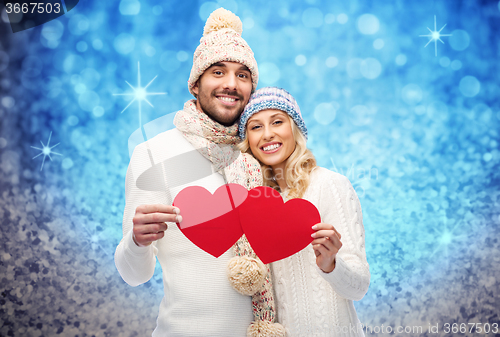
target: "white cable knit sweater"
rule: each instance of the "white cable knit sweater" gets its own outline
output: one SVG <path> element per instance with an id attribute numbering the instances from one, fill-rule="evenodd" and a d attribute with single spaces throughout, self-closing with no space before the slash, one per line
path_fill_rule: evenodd
<path id="1" fill-rule="evenodd" d="M 369 267 L 366 259 L 361 207 L 357 196 L 347 177 L 318 166 L 312 173 L 310 184 L 303 198 L 311 202 L 318 208 L 323 223 L 332 224 L 341 235 L 342 247 L 336 256 L 336 268 L 330 273 L 325 273 L 317 267 L 315 255 L 311 245 L 288 258 L 272 263 L 272 269 L 275 287 L 279 322 L 285 326 L 288 337 L 364 336 L 362 329 L 353 304 L 353 300 L 360 300 L 368 290 L 370 278 Z"/>
<path id="2" fill-rule="evenodd" d="M 162 268 L 164 291 L 164 296 L 160 306 L 154 337 L 245 337 L 247 328 L 253 320 L 251 297 L 239 294 L 230 286 L 226 273 L 227 264 L 233 253 L 231 248 L 217 259 L 197 247 L 186 238 L 174 223 L 169 223 L 164 237 L 148 247 L 137 247 L 132 239 L 132 219 L 138 206 L 142 204 L 170 204 L 180 190 L 191 185 L 203 186 L 212 193 L 225 182 L 219 173 L 211 173 L 211 163 L 200 154 L 194 148 L 176 128 L 163 133 L 136 147 L 130 162 L 126 178 L 126 203 L 123 220 L 123 238 L 115 251 L 115 264 L 122 278 L 131 286 L 136 286 L 148 281 L 153 275 L 157 258 Z M 153 177 L 143 184 L 153 188 L 160 186 L 159 191 L 148 191 L 137 187 L 139 176 L 151 168 L 151 158 L 155 164 L 173 158 L 183 158 L 174 165 L 182 174 L 170 175 L 170 180 L 164 175 L 169 168 L 163 167 L 164 177 Z M 173 187 L 176 178 L 187 176 L 198 176 L 194 181 Z M 200 160 L 204 167 L 208 165 L 208 175 L 200 178 Z M 187 167 L 183 156 L 191 153 Z M 163 178 L 167 179 L 168 191 L 162 186 L 166 183 Z"/>

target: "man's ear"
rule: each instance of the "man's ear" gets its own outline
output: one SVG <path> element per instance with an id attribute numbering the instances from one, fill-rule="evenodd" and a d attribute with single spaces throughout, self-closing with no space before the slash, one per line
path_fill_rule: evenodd
<path id="1" fill-rule="evenodd" d="M 198 95 L 199 93 L 199 79 L 198 79 L 193 86 L 192 90 L 197 98 Z"/>

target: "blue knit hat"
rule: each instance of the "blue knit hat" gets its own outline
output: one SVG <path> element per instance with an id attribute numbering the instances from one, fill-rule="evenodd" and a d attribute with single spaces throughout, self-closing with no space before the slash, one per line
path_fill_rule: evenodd
<path id="1" fill-rule="evenodd" d="M 280 110 L 287 113 L 291 117 L 306 139 L 307 141 L 307 129 L 303 119 L 298 105 L 292 95 L 285 90 L 277 87 L 266 87 L 256 90 L 250 97 L 249 101 L 240 117 L 238 130 L 240 139 L 245 139 L 245 130 L 247 122 L 252 115 L 263 110 L 273 109 Z"/>

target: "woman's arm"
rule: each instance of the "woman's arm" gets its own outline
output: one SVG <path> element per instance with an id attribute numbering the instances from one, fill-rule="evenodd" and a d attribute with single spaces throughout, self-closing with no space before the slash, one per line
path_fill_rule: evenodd
<path id="1" fill-rule="evenodd" d="M 360 300 L 366 293 L 368 289 L 370 280 L 370 273 L 365 251 L 365 241 L 361 207 L 359 200 L 351 184 L 347 178 L 341 175 L 336 174 L 331 176 L 325 183 L 321 190 L 320 205 L 320 212 L 322 215 L 322 222 L 331 224 L 341 236 L 341 241 L 342 245 L 335 257 L 335 267 L 329 274 L 319 270 L 320 274 L 327 280 L 335 291 L 341 296 L 347 299 L 356 300 Z"/>

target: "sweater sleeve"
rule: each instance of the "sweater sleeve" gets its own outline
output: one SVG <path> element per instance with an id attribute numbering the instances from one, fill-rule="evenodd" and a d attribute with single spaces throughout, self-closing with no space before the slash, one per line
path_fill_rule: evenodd
<path id="1" fill-rule="evenodd" d="M 146 193 L 137 187 L 132 167 L 132 161 L 137 160 L 137 147 L 130 161 L 126 176 L 125 194 L 126 200 L 122 226 L 123 233 L 123 237 L 116 249 L 115 254 L 115 264 L 121 276 L 126 283 L 134 287 L 146 282 L 153 276 L 156 262 L 156 244 L 154 243 L 146 247 L 140 247 L 136 245 L 132 238 L 133 228 L 133 218 L 137 207 L 142 204 L 157 203 L 153 200 L 148 200 Z"/>
<path id="2" fill-rule="evenodd" d="M 355 191 L 348 179 L 344 176 L 340 175 L 335 175 L 325 181 L 329 182 L 321 187 L 321 200 L 322 222 L 332 224 L 341 235 L 342 246 L 336 257 L 336 265 L 334 270 L 330 273 L 326 273 L 317 268 L 319 272 L 329 283 L 337 294 L 347 299 L 354 300 L 361 300 L 368 290 L 370 279 L 369 265 L 366 258 L 364 229 L 362 219 L 362 215 L 360 203 Z"/>

